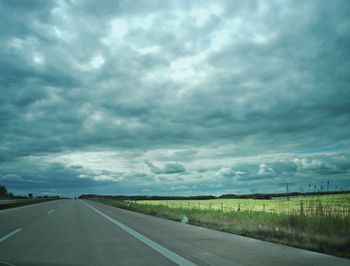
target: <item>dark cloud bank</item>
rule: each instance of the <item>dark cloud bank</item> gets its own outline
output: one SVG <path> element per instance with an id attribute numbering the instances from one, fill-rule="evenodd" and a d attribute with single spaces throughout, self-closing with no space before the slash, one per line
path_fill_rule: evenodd
<path id="1" fill-rule="evenodd" d="M 333 186 L 348 186 L 350 167 L 350 59 L 350 3 L 345 1 L 206 1 L 138 1 L 2 1 L 0 8 L 1 22 L 0 47 L 0 181 L 16 193 L 60 193 L 68 195 L 76 193 L 157 194 L 245 193 L 253 189 L 262 192 L 279 191 L 278 183 L 293 182 L 299 186 L 318 185 L 330 180 Z"/>

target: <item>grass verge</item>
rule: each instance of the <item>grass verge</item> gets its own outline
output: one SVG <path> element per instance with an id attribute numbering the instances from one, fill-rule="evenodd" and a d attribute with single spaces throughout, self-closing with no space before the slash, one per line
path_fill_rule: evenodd
<path id="1" fill-rule="evenodd" d="M 278 214 L 259 212 L 224 212 L 213 210 L 190 209 L 170 208 L 166 206 L 154 205 L 146 205 L 108 199 L 98 198 L 92 198 L 91 200 L 105 204 L 142 213 L 173 220 L 180 221 L 187 217 L 188 223 L 212 229 L 268 241 L 320 252 L 343 257 L 350 258 L 350 218 L 325 217 Z"/>

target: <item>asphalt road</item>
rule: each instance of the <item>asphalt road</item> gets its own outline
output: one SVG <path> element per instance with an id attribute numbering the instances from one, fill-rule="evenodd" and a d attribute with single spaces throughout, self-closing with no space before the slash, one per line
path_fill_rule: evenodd
<path id="1" fill-rule="evenodd" d="M 13 265 L 20 266 L 35 265 L 39 266 L 62 265 L 197 265 L 336 265 L 350 265 L 350 260 L 252 239 L 176 222 L 124 210 L 88 201 L 76 200 L 59 200 L 0 211 L 0 265 Z"/>

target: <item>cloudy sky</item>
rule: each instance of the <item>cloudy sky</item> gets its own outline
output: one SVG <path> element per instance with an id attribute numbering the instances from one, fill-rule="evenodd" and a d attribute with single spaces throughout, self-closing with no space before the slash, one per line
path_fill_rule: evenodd
<path id="1" fill-rule="evenodd" d="M 94 1 L 82 0 L 60 1 L 4 1 L 0 1 L 0 182 L 16 194 L 28 193 L 74 195 L 83 193 L 181 195 L 263 192 L 284 191 L 279 183 L 296 183 L 295 190 L 323 185 L 329 180 L 332 188 L 350 186 L 350 4 L 348 0 L 320 1 Z"/>

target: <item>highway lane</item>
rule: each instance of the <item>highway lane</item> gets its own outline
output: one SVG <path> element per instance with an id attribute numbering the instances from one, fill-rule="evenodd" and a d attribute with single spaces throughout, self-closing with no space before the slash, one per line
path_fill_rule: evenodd
<path id="1" fill-rule="evenodd" d="M 23 208 L 17 212 L 16 209 L 9 210 L 5 213 L 0 213 L 0 224 L 7 228 L 7 233 L 20 227 L 21 231 L 0 243 L 0 261 L 8 262 L 14 265 L 115 265 L 176 265 L 161 255 L 116 226 L 88 207 L 81 200 L 61 200 L 44 204 L 34 205 L 30 208 Z M 1 225 L 1 236 L 5 233 Z"/>
<path id="2" fill-rule="evenodd" d="M 326 255 L 225 233 L 132 212 L 89 201 L 75 200 L 58 200 L 55 201 L 0 211 L 0 261 L 7 262 L 17 266 L 36 265 L 163 265 L 189 264 L 204 265 L 339 265 L 350 265 L 349 260 Z"/>

